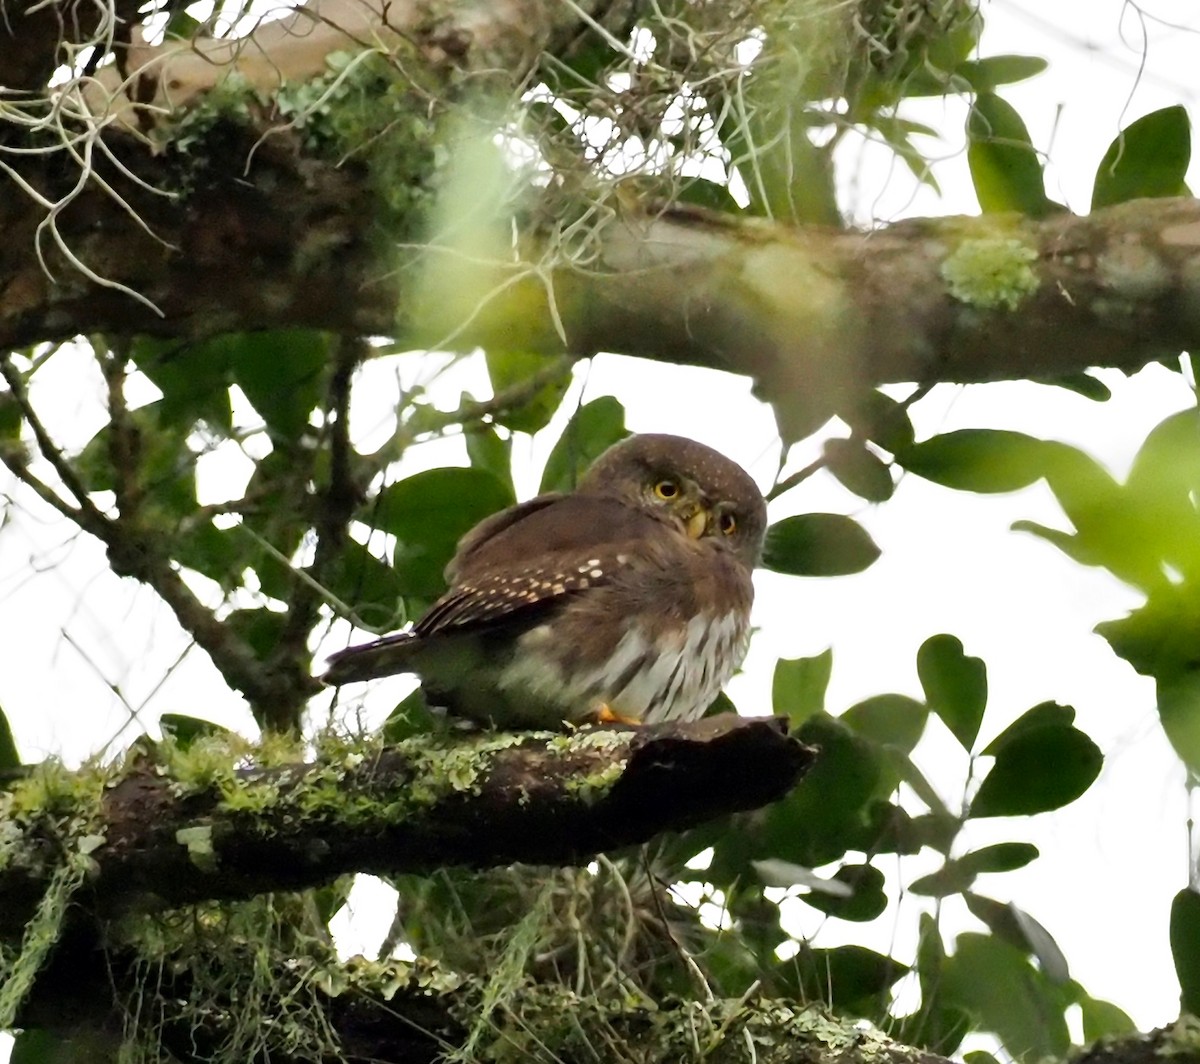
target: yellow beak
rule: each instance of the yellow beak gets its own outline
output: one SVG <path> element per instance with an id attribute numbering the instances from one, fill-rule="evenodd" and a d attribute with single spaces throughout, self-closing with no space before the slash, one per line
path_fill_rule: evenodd
<path id="1" fill-rule="evenodd" d="M 707 510 L 701 508 L 696 510 L 686 523 L 686 532 L 689 538 L 698 539 L 702 537 L 706 530 L 708 523 L 709 515 Z"/>

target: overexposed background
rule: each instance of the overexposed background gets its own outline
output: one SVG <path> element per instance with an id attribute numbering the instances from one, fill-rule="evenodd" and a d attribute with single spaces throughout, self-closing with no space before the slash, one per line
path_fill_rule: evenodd
<path id="1" fill-rule="evenodd" d="M 1006 829 L 1005 822 L 970 825 L 971 844 L 1028 836 L 1043 849 L 1040 861 L 994 882 L 998 896 L 1031 912 L 1057 937 L 1076 977 L 1093 995 L 1115 1001 L 1145 1029 L 1174 1018 L 1179 1003 L 1167 939 L 1169 899 L 1188 880 L 1188 805 L 1184 773 L 1158 728 L 1151 682 L 1134 674 L 1090 629 L 1137 606 L 1141 597 L 1100 570 L 1083 569 L 1041 541 L 1008 531 L 1017 518 L 1064 525 L 1053 498 L 1040 485 L 1011 496 L 970 497 L 906 476 L 888 504 L 872 507 L 820 474 L 775 505 L 773 520 L 804 509 L 849 512 L 868 527 L 884 556 L 863 575 L 812 581 L 760 573 L 755 618 L 761 630 L 730 693 L 745 713 L 769 711 L 771 668 L 776 658 L 804 656 L 835 648 L 828 707 L 835 714 L 864 696 L 892 690 L 919 696 L 914 652 L 932 633 L 951 631 L 988 664 L 990 696 L 984 739 L 1032 704 L 1051 699 L 1076 706 L 1079 724 L 1107 755 L 1101 781 L 1073 806 Z M 3 508 L 0 549 L 0 697 L 26 761 L 53 754 L 73 763 L 149 729 L 162 711 L 197 715 L 252 734 L 250 715 L 148 590 L 109 574 L 100 547 L 1 478 L 0 494 L 20 500 Z M 1048 192 L 1086 213 L 1095 166 L 1118 129 L 1151 110 L 1182 102 L 1194 111 L 1200 79 L 1195 70 L 1200 15 L 1191 0 L 1157 0 L 1136 6 L 1116 0 L 990 0 L 980 55 L 1031 54 L 1049 58 L 1049 71 L 1029 82 L 999 90 L 1026 120 L 1035 146 L 1048 154 Z M 1010 428 L 1077 444 L 1122 477 L 1150 427 L 1196 400 L 1183 377 L 1155 365 L 1130 378 L 1102 371 L 1115 395 L 1101 405 L 1060 389 L 1024 383 L 938 388 L 914 410 L 919 436 L 979 425 Z M 602 355 L 580 369 L 558 425 L 578 400 L 613 394 L 626 405 L 631 430 L 679 432 L 721 448 L 767 485 L 779 459 L 772 419 L 740 378 Z M 863 225 L 915 215 L 977 212 L 961 137 L 967 106 L 957 99 L 906 103 L 905 115 L 944 131 L 945 139 L 930 147 L 944 196 L 919 187 L 885 149 L 849 139 L 840 150 L 846 204 Z M 48 425 L 69 445 L 82 445 L 104 422 L 101 381 L 86 356 L 62 353 L 38 375 L 41 394 L 56 397 Z M 371 407 L 369 378 L 426 380 L 440 360 L 410 356 L 371 363 L 354 412 L 356 435 L 363 440 L 388 430 L 388 411 Z M 366 881 L 339 927 L 342 948 L 373 953 L 387 927 L 386 888 Z M 921 765 L 947 796 L 960 793 L 966 757 L 935 721 Z M 201 458 L 201 486 L 215 500 L 239 491 L 250 465 L 233 451 Z M 452 407 L 463 388 L 486 394 L 481 362 L 467 360 L 437 379 L 432 395 Z M 862 940 L 864 932 L 797 905 L 796 931 L 821 931 L 820 944 Z M 519 491 L 531 494 L 550 441 L 518 441 Z M 408 471 L 458 459 L 462 445 L 449 441 L 415 449 Z M 377 724 L 403 690 L 382 684 L 363 701 L 363 721 Z M 791 454 L 788 468 L 800 468 L 817 455 L 820 437 Z M 897 940 L 865 943 L 904 955 L 914 944 Z M 905 863 L 906 881 L 923 870 Z"/>

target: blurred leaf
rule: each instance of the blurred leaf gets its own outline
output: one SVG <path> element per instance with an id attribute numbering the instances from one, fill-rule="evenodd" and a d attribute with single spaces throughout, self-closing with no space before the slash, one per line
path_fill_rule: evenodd
<path id="1" fill-rule="evenodd" d="M 1178 892 L 1172 902 L 1170 916 L 1170 944 L 1176 972 L 1180 985 L 1180 1004 L 1182 1013 L 1200 1016 L 1200 894 L 1189 887 Z"/>
<path id="2" fill-rule="evenodd" d="M 832 648 L 812 657 L 793 659 L 778 659 L 774 670 L 772 690 L 772 703 L 774 715 L 787 717 L 792 728 L 797 727 L 810 717 L 824 709 L 825 695 L 832 669 Z"/>
<path id="3" fill-rule="evenodd" d="M 263 608 L 234 610 L 224 618 L 223 624 L 247 643 L 260 661 L 266 661 L 277 647 L 287 622 L 287 614 Z"/>
<path id="4" fill-rule="evenodd" d="M 1171 673 L 1156 682 L 1157 706 L 1161 725 L 1175 753 L 1194 774 L 1200 774 L 1200 672 L 1194 668 L 1179 674 Z"/>
<path id="5" fill-rule="evenodd" d="M 318 918 L 323 926 L 328 927 L 329 922 L 345 904 L 353 886 L 355 877 L 351 875 L 342 875 L 331 883 L 311 891 L 311 896 Z"/>
<path id="6" fill-rule="evenodd" d="M 917 651 L 917 669 L 929 709 L 940 717 L 965 750 L 970 751 L 976 739 L 987 701 L 987 685 L 986 668 L 982 660 L 965 654 L 960 640 L 952 635 L 942 634 L 928 638 Z"/>
<path id="7" fill-rule="evenodd" d="M 1075 710 L 1071 707 L 1048 701 L 1039 704 L 1026 711 L 1000 733 L 982 751 L 983 755 L 993 756 L 1005 745 L 1019 734 L 1046 726 L 1069 727 L 1075 721 Z"/>
<path id="8" fill-rule="evenodd" d="M 228 388 L 231 379 L 227 351 L 223 345 L 210 343 L 192 344 L 149 336 L 140 336 L 131 341 L 130 360 L 162 391 L 162 398 L 156 405 L 163 424 L 189 427 L 199 420 L 225 433 L 232 431 L 232 416 Z"/>
<path id="9" fill-rule="evenodd" d="M 187 715 L 171 713 L 162 713 L 159 719 L 160 727 L 164 735 L 169 736 L 181 750 L 186 751 L 197 739 L 232 734 L 228 728 L 214 722 Z"/>
<path id="10" fill-rule="evenodd" d="M 521 401 L 509 408 L 495 411 L 492 418 L 495 422 L 512 430 L 533 434 L 547 425 L 558 408 L 573 379 L 572 367 L 564 363 L 562 370 L 536 388 L 531 387 L 534 379 L 545 371 L 548 361 L 545 355 L 515 350 L 489 349 L 484 353 L 494 394 L 525 390 Z"/>
<path id="11" fill-rule="evenodd" d="M 1025 124 L 1013 107 L 991 92 L 980 92 L 968 116 L 968 163 L 980 207 L 986 213 L 1014 211 L 1033 218 L 1044 217 L 1058 207 L 1046 197 L 1041 159 L 1032 146 Z"/>
<path id="12" fill-rule="evenodd" d="M 4 712 L 0 709 L 0 772 L 20 768 L 21 761 L 7 717 Z"/>
<path id="13" fill-rule="evenodd" d="M 806 1002 L 822 1001 L 837 1011 L 859 1013 L 887 1000 L 889 989 L 911 969 L 892 958 L 857 945 L 849 945 L 828 949 L 814 949 L 805 945 L 792 959 L 779 962 L 774 976 L 775 992 Z"/>
<path id="14" fill-rule="evenodd" d="M 858 734 L 882 744 L 891 745 L 910 754 L 923 733 L 928 715 L 927 707 L 913 699 L 899 694 L 882 694 L 865 700 L 851 707 L 839 716 L 839 720 L 850 727 Z"/>
<path id="15" fill-rule="evenodd" d="M 457 467 L 442 467 L 425 471 L 384 487 L 360 518 L 370 525 L 397 537 L 394 561 L 395 574 L 403 594 L 433 599 L 444 590 L 443 570 L 454 553 L 458 540 L 482 519 L 514 503 L 510 489 L 492 474 L 482 469 Z"/>
<path id="16" fill-rule="evenodd" d="M 824 513 L 808 513 L 785 518 L 768 528 L 762 563 L 766 568 L 785 574 L 805 576 L 833 576 L 857 573 L 869 567 L 882 553 L 868 533 L 854 520 L 843 515 Z"/>
<path id="17" fill-rule="evenodd" d="M 428 735 L 438 730 L 437 720 L 429 708 L 422 689 L 418 687 L 396 705 L 387 718 L 382 729 L 383 738 L 389 745 L 419 735 Z"/>
<path id="18" fill-rule="evenodd" d="M 814 890 L 801 896 L 801 900 L 811 907 L 832 916 L 850 921 L 863 922 L 873 920 L 884 912 L 887 906 L 887 899 L 884 889 L 885 879 L 882 872 L 870 864 L 847 864 L 838 869 L 833 878 L 833 882 L 843 884 L 850 889 L 848 896 L 828 891 Z"/>
<path id="19" fill-rule="evenodd" d="M 472 467 L 484 470 L 494 475 L 505 487 L 511 493 L 515 494 L 512 478 L 511 453 L 511 440 L 501 438 L 493 427 L 477 423 L 464 427 L 464 439 L 469 460 Z"/>
<path id="20" fill-rule="evenodd" d="M 364 624 L 377 630 L 400 627 L 406 620 L 403 598 L 403 581 L 401 575 L 356 540 L 348 539 L 322 575 L 325 589 L 337 599 L 352 606 L 355 618 Z"/>
<path id="21" fill-rule="evenodd" d="M 1111 396 L 1111 390 L 1099 379 L 1086 372 L 1080 372 L 1042 378 L 1037 378 L 1035 382 L 1040 384 L 1062 388 L 1097 402 L 1107 401 Z"/>
<path id="22" fill-rule="evenodd" d="M 690 204 L 723 213 L 734 214 L 741 213 L 742 207 L 731 193 L 727 185 L 698 177 L 688 177 L 683 181 L 675 201 Z"/>
<path id="23" fill-rule="evenodd" d="M 872 390 L 858 397 L 850 408 L 841 412 L 842 417 L 855 433 L 868 439 L 894 454 L 912 447 L 915 437 L 910 415 L 906 406 L 880 391 Z"/>
<path id="24" fill-rule="evenodd" d="M 73 1034 L 68 1036 L 58 1032 L 35 1028 L 22 1030 L 15 1034 L 8 1064 L 101 1064 L 111 1059 L 111 1049 L 107 1044 L 110 1040 L 107 1034 L 76 1027 Z"/>
<path id="25" fill-rule="evenodd" d="M 972 892 L 966 892 L 964 896 L 969 911 L 985 924 L 996 936 L 1022 952 L 1037 959 L 1042 972 L 1056 985 L 1066 984 L 1070 978 L 1067 962 L 1055 940 L 1040 923 L 1013 903 L 1002 903 Z"/>
<path id="26" fill-rule="evenodd" d="M 964 1064 L 1002 1064 L 993 1054 L 983 1050 L 975 1050 L 963 1054 Z"/>
<path id="27" fill-rule="evenodd" d="M 884 502 L 894 494 L 895 487 L 888 465 L 868 449 L 865 443 L 858 439 L 832 438 L 825 441 L 823 451 L 827 468 L 846 489 L 868 501 Z"/>
<path id="28" fill-rule="evenodd" d="M 995 763 L 983 781 L 970 806 L 969 815 L 973 818 L 1000 816 L 1031 815 L 1056 809 L 1069 803 L 1084 793 L 1099 774 L 1103 761 L 1101 751 L 1090 738 L 1076 728 L 1050 725 L 1018 732 L 996 750 Z"/>
<path id="29" fill-rule="evenodd" d="M 24 421 L 24 417 L 19 404 L 9 391 L 0 392 L 0 444 L 10 447 L 19 442 Z"/>
<path id="30" fill-rule="evenodd" d="M 869 125 L 908 168 L 915 178 L 940 196 L 941 188 L 933 172 L 930 160 L 911 140 L 914 135 L 938 136 L 936 131 L 926 126 L 890 115 L 876 112 L 871 118 Z"/>
<path id="31" fill-rule="evenodd" d="M 1190 160 L 1190 122 L 1184 106 L 1176 105 L 1155 111 L 1136 120 L 1120 133 L 1109 146 L 1096 172 L 1090 210 L 1139 198 L 1171 197 L 1187 194 L 1185 178 Z"/>
<path id="32" fill-rule="evenodd" d="M 783 888 L 802 886 L 839 897 L 850 897 L 854 891 L 846 884 L 836 880 L 830 881 L 808 868 L 775 858 L 767 858 L 751 862 L 752 866 L 765 886 Z"/>
<path id="33" fill-rule="evenodd" d="M 956 939 L 956 952 L 946 960 L 942 968 L 941 992 L 945 1001 L 963 1008 L 972 1015 L 980 1028 L 996 1033 L 1007 1051 L 1015 1058 L 1064 1057 L 1071 1045 L 1064 1012 L 1070 1003 L 1064 991 L 1031 965 L 1021 951 L 995 937 L 965 932 Z"/>
<path id="34" fill-rule="evenodd" d="M 1138 1030 L 1132 1019 L 1120 1008 L 1110 1002 L 1085 996 L 1079 1003 L 1081 1008 L 1084 1042 L 1090 1044 L 1098 1041 L 1103 1038 L 1116 1037 L 1135 1034 Z"/>
<path id="35" fill-rule="evenodd" d="M 627 435 L 624 407 L 612 396 L 602 396 L 580 407 L 573 416 L 549 455 L 541 480 L 540 493 L 556 491 L 568 492 L 573 490 L 582 474 L 600 454 Z"/>
<path id="36" fill-rule="evenodd" d="M 1042 73 L 1048 66 L 1048 61 L 1040 57 L 1017 55 L 999 55 L 976 60 L 966 60 L 955 67 L 955 73 L 966 80 L 976 93 L 989 93 L 999 86 L 1023 81 Z"/>
<path id="37" fill-rule="evenodd" d="M 331 335 L 312 329 L 281 329 L 219 336 L 206 343 L 225 346 L 233 380 L 240 386 L 255 409 L 263 418 L 272 435 L 287 440 L 296 440 L 308 425 L 313 411 L 321 397 L 325 369 L 330 360 Z"/>
<path id="38" fill-rule="evenodd" d="M 1018 432 L 989 429 L 962 429 L 938 435 L 897 453 L 896 460 L 908 471 L 939 484 L 956 489 L 981 493 L 998 493 L 1014 491 L 1031 485 L 1047 473 L 1048 456 L 1046 442 Z"/>
<path id="39" fill-rule="evenodd" d="M 942 868 L 910 883 L 909 890 L 917 894 L 942 898 L 965 892 L 970 888 L 979 874 L 1014 870 L 1026 865 L 1038 856 L 1038 849 L 1031 844 L 1014 842 L 991 845 L 969 853 L 960 858 L 946 861 Z"/>

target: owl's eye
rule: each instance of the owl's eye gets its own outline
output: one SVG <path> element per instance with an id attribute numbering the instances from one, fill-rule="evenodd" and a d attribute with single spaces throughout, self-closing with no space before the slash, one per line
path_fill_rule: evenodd
<path id="1" fill-rule="evenodd" d="M 733 534 L 737 529 L 737 521 L 735 516 L 731 513 L 725 513 L 720 517 L 719 524 L 719 528 L 724 535 L 729 536 Z"/>
<path id="2" fill-rule="evenodd" d="M 654 489 L 654 493 L 659 499 L 668 500 L 676 498 L 679 494 L 679 486 L 674 480 L 664 479 L 655 484 Z"/>

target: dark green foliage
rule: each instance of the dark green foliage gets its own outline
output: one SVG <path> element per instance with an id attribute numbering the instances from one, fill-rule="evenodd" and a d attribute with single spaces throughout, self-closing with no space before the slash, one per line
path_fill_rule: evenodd
<path id="1" fill-rule="evenodd" d="M 1190 160 L 1190 123 L 1186 108 L 1177 105 L 1164 108 L 1137 119 L 1117 136 L 1107 150 L 1096 172 L 1091 203 L 1092 210 L 1138 198 L 1170 197 L 1189 194 L 1184 181 Z"/>
<path id="2" fill-rule="evenodd" d="M 1015 211 L 1037 219 L 1062 208 L 1048 199 L 1045 192 L 1041 161 L 1031 144 L 1024 122 L 1008 102 L 989 92 L 980 92 L 968 117 L 968 162 L 980 206 L 985 213 Z"/>
<path id="3" fill-rule="evenodd" d="M 853 574 L 869 567 L 879 556 L 880 550 L 864 528 L 848 516 L 825 513 L 808 513 L 786 518 L 769 527 L 763 557 L 763 566 L 776 572 L 802 576 L 832 576 Z"/>
<path id="4" fill-rule="evenodd" d="M 576 411 L 548 458 L 541 480 L 540 492 L 571 491 L 585 470 L 603 451 L 626 436 L 624 407 L 612 396 L 603 396 L 584 405 Z"/>
<path id="5" fill-rule="evenodd" d="M 1170 941 L 1176 972 L 1180 985 L 1180 1004 L 1182 1012 L 1200 1016 L 1200 893 L 1190 886 L 1178 892 L 1172 902 L 1170 917 Z"/>
<path id="6" fill-rule="evenodd" d="M 965 654 L 960 640 L 951 635 L 936 635 L 925 641 L 918 652 L 917 663 L 918 673 L 929 707 L 946 725 L 966 750 L 972 750 L 982 719 L 987 699 L 986 669 L 982 660 Z"/>

